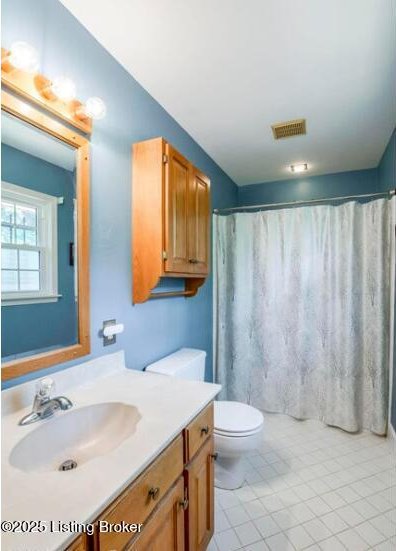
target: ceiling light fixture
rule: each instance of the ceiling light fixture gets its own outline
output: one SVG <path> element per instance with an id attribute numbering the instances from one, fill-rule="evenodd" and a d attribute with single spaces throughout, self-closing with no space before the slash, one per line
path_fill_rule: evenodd
<path id="1" fill-rule="evenodd" d="M 293 173 L 299 173 L 304 172 L 308 170 L 308 164 L 306 163 L 301 163 L 303 164 L 290 165 L 290 171 Z"/>
<path id="2" fill-rule="evenodd" d="M 34 47 L 25 42 L 21 41 L 17 41 L 12 44 L 7 57 L 7 61 L 15 68 L 17 69 L 26 71 L 30 73 L 34 73 L 38 71 L 39 65 L 39 57 L 38 53 Z"/>

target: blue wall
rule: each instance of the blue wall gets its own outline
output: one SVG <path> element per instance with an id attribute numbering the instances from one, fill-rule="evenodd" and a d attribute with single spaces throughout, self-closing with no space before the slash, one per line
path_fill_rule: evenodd
<path id="1" fill-rule="evenodd" d="M 303 176 L 286 180 L 243 186 L 239 188 L 238 197 L 238 204 L 243 206 L 248 205 L 305 200 L 370 193 L 385 191 L 393 187 L 378 176 L 380 170 L 376 169 L 354 171 L 337 173 L 319 176 Z"/>
<path id="2" fill-rule="evenodd" d="M 379 178 L 381 185 L 385 188 L 396 188 L 396 131 L 395 129 L 384 153 L 378 168 Z M 393 349 L 394 353 L 393 362 L 393 384 L 391 402 L 391 423 L 396 432 L 396 320 L 395 318 L 394 333 L 394 345 Z M 395 313 L 396 311 L 396 296 L 395 298 Z"/>
<path id="3" fill-rule="evenodd" d="M 36 304 L 6 306 L 2 306 L 2 357 L 18 354 L 33 350 L 38 350 L 56 346 L 66 346 L 77 342 L 77 329 L 76 306 L 74 294 L 74 268 L 69 265 L 69 243 L 74 240 L 73 206 L 74 192 L 74 173 L 2 143 L 1 149 L 2 163 L 2 180 L 40 192 L 55 196 L 64 198 L 64 203 L 58 207 L 58 293 L 62 295 L 57 302 Z"/>
<path id="4" fill-rule="evenodd" d="M 41 56 L 41 71 L 50 77 L 60 74 L 68 74 L 77 84 L 78 97 L 82 99 L 95 95 L 102 97 L 107 104 L 108 110 L 106 118 L 95 123 L 91 144 L 92 161 L 91 172 L 91 355 L 73 362 L 56 366 L 7 383 L 8 386 L 58 370 L 103 354 L 125 348 L 127 367 L 141 369 L 149 363 L 183 346 L 197 347 L 208 351 L 207 378 L 212 376 L 212 290 L 211 279 L 201 288 L 196 297 L 188 299 L 182 298 L 163 299 L 132 306 L 130 257 L 131 159 L 131 143 L 158 136 L 163 136 L 211 178 L 212 186 L 212 207 L 225 207 L 237 204 L 237 189 L 234 183 L 203 150 L 153 98 L 106 52 L 74 17 L 56 0 L 2 0 L 2 45 L 6 47 L 16 40 L 25 40 L 37 48 Z M 104 349 L 98 334 L 104 320 L 113 318 L 125 324 L 125 332 L 117 338 L 117 344 Z"/>

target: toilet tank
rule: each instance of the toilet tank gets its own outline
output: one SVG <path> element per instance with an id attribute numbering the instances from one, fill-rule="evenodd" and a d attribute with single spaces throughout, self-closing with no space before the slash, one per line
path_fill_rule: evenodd
<path id="1" fill-rule="evenodd" d="M 187 379 L 189 380 L 204 381 L 205 369 L 206 352 L 201 350 L 189 348 L 183 348 L 149 365 L 145 369 L 146 372 L 156 373 L 171 376 L 181 379 Z"/>

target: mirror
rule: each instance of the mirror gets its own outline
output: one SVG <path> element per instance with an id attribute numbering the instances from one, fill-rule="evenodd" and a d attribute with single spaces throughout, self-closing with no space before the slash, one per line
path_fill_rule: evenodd
<path id="1" fill-rule="evenodd" d="M 74 133 L 32 108 L 28 109 L 29 117 L 5 109 L 2 105 L 2 143 L 1 235 L 2 251 L 1 265 L 2 317 L 2 378 L 10 378 L 88 353 L 89 347 L 88 317 L 87 243 L 79 243 L 80 239 L 87 240 L 87 209 L 82 209 L 84 197 L 87 201 L 87 167 L 81 166 L 88 161 L 87 143 L 84 138 L 70 135 Z M 86 153 L 81 155 L 82 147 Z"/>

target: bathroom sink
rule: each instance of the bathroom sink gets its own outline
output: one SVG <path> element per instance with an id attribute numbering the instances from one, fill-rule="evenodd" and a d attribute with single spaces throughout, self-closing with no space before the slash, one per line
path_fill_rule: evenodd
<path id="1" fill-rule="evenodd" d="M 64 413 L 59 413 L 55 416 L 45 421 L 39 421 L 37 427 L 20 441 L 11 451 L 10 460 L 11 465 L 25 472 L 41 472 L 73 469 L 97 457 L 105 455 L 116 448 L 134 433 L 141 416 L 136 407 L 119 402 L 97 403 Z"/>

